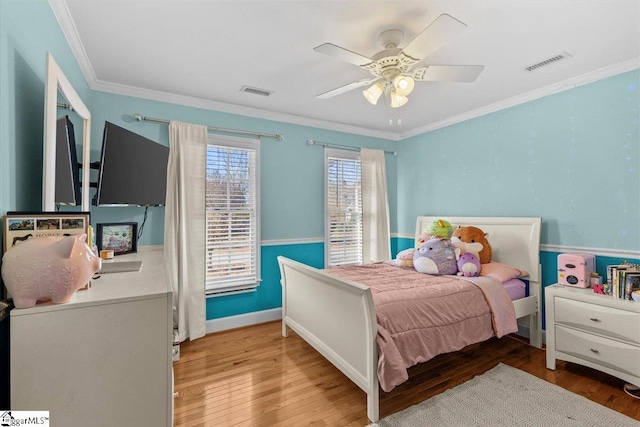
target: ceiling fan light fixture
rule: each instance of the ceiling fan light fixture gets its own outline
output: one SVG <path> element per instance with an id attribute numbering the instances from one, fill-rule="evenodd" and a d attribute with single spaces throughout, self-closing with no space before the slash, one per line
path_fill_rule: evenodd
<path id="1" fill-rule="evenodd" d="M 408 98 L 406 96 L 398 94 L 396 90 L 392 90 L 390 94 L 390 103 L 392 108 L 396 108 L 400 107 L 404 105 L 408 102 Z"/>
<path id="2" fill-rule="evenodd" d="M 376 105 L 378 100 L 384 91 L 384 86 L 380 81 L 371 86 L 367 89 L 362 92 L 364 96 L 371 104 Z"/>
<path id="3" fill-rule="evenodd" d="M 415 80 L 411 76 L 399 75 L 393 79 L 393 85 L 398 95 L 405 96 L 409 95 L 412 91 L 415 85 Z"/>

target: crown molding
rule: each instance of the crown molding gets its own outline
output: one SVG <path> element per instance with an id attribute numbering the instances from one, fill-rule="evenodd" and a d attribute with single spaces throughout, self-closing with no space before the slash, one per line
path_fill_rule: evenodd
<path id="1" fill-rule="evenodd" d="M 300 116 L 268 111 L 260 109 L 187 96 L 118 84 L 98 81 L 90 85 L 91 89 L 96 91 L 139 98 L 220 112 L 292 124 L 296 125 L 313 127 L 328 130 L 396 141 L 400 138 L 398 133 L 386 132 L 333 122 L 307 118 Z"/>
<path id="2" fill-rule="evenodd" d="M 50 6 L 68 43 L 86 81 L 91 90 L 97 81 L 96 76 L 78 32 L 67 5 L 66 1 L 62 0 L 49 0 Z"/>
<path id="3" fill-rule="evenodd" d="M 640 57 L 636 57 L 626 61 L 606 67 L 595 70 L 533 91 L 492 104 L 483 107 L 414 129 L 400 135 L 400 140 L 402 140 L 431 131 L 512 107 L 550 95 L 568 90 L 573 88 L 640 68 Z"/>

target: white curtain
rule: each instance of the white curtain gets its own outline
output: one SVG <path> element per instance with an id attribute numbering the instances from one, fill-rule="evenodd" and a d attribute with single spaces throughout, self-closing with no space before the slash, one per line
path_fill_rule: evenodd
<path id="1" fill-rule="evenodd" d="M 362 180 L 363 229 L 363 263 L 387 260 L 391 259 L 390 242 L 389 209 L 388 204 L 386 170 L 384 154 L 382 150 L 362 149 L 360 153 Z"/>
<path id="2" fill-rule="evenodd" d="M 205 205 L 206 154 L 207 148 L 207 126 L 171 121 L 169 125 L 169 135 L 170 149 L 168 165 L 164 236 L 164 255 L 167 278 L 173 289 L 174 324 L 181 342 L 189 338 L 193 340 L 206 334 L 205 296 L 205 248 L 206 244 Z"/>

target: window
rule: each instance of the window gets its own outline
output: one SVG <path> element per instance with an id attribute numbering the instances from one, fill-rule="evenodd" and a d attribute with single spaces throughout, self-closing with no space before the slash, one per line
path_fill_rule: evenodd
<path id="1" fill-rule="evenodd" d="M 208 296 L 220 296 L 255 291 L 260 282 L 259 235 L 259 141 L 226 136 L 210 135 L 207 149 L 206 174 L 206 225 L 207 233 L 206 276 L 206 291 Z"/>
<path id="2" fill-rule="evenodd" d="M 325 149 L 325 263 L 326 267 L 350 264 L 362 264 L 362 206 L 361 183 L 361 166 L 359 153 L 340 150 Z"/>

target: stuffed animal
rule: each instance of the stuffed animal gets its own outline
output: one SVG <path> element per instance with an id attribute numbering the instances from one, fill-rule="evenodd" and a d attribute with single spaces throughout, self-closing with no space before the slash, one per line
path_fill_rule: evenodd
<path id="1" fill-rule="evenodd" d="M 458 274 L 460 276 L 471 277 L 475 277 L 479 276 L 481 269 L 481 265 L 476 255 L 468 252 L 461 255 L 457 262 Z"/>
<path id="2" fill-rule="evenodd" d="M 456 274 L 457 270 L 454 248 L 449 239 L 436 239 L 426 240 L 419 248 L 415 250 L 413 261 L 414 267 L 418 272 L 435 275 Z"/>
<path id="3" fill-rule="evenodd" d="M 452 225 L 447 221 L 440 219 L 438 219 L 433 221 L 430 225 L 426 227 L 425 232 L 427 234 L 432 238 L 444 238 L 449 239 L 454 231 Z"/>
<path id="4" fill-rule="evenodd" d="M 455 255 L 457 260 L 459 260 L 461 256 L 466 253 L 472 253 L 477 259 L 480 253 L 484 247 L 481 243 L 475 242 L 471 243 L 467 243 L 461 240 L 457 237 L 452 237 L 452 243 L 454 246 Z"/>
<path id="5" fill-rule="evenodd" d="M 418 247 L 428 240 L 432 238 L 431 237 L 428 233 L 424 232 L 423 232 L 420 237 L 416 242 L 416 246 Z"/>
<path id="6" fill-rule="evenodd" d="M 396 259 L 393 260 L 396 265 L 402 267 L 413 267 L 413 257 L 416 250 L 415 248 L 411 248 L 402 251 L 397 254 Z"/>
<path id="7" fill-rule="evenodd" d="M 487 238 L 487 234 L 479 228 L 472 226 L 460 226 L 452 233 L 451 241 L 456 250 L 456 257 L 458 258 L 465 253 L 471 253 L 476 255 L 481 264 L 485 264 L 491 262 L 492 256 L 492 249 Z"/>
<path id="8" fill-rule="evenodd" d="M 427 226 L 416 243 L 418 247 L 419 246 L 428 240 L 434 238 L 444 238 L 449 239 L 453 231 L 453 226 L 447 221 L 441 219 L 437 219 Z"/>

